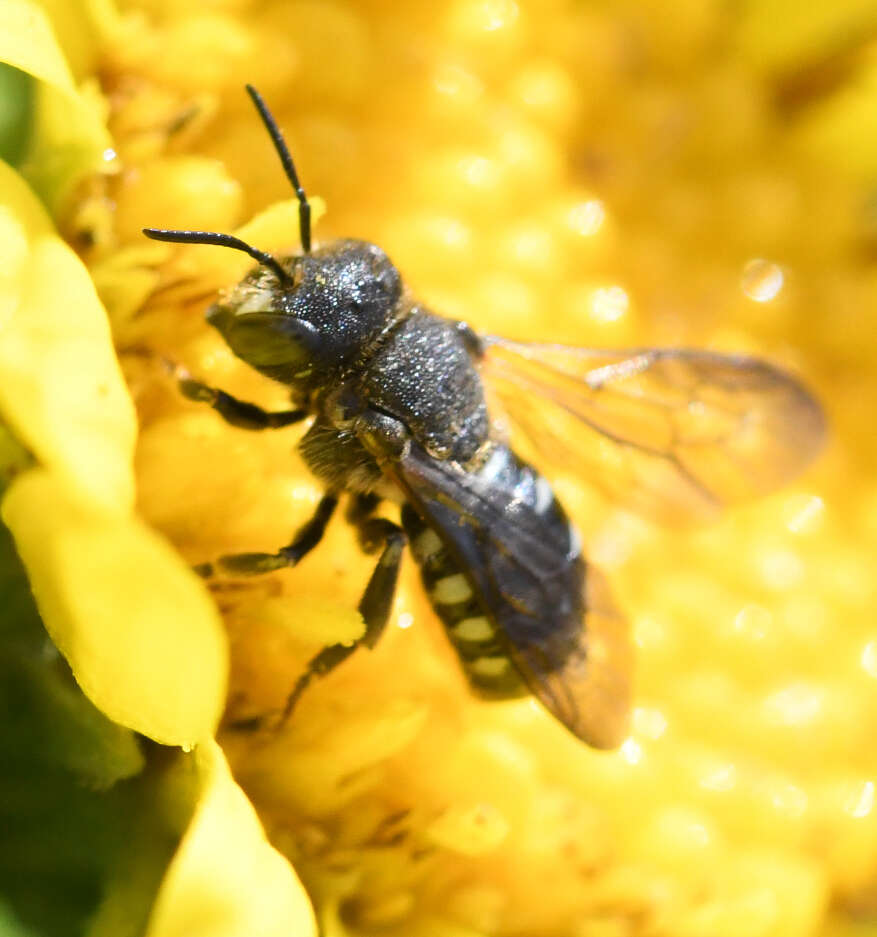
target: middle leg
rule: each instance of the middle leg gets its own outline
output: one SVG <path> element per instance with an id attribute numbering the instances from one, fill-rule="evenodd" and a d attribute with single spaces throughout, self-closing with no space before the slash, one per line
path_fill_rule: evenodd
<path id="1" fill-rule="evenodd" d="M 291 692 L 279 720 L 280 726 L 288 719 L 301 695 L 315 676 L 324 676 L 345 660 L 361 645 L 371 649 L 376 645 L 388 622 L 396 589 L 401 561 L 407 538 L 402 528 L 391 521 L 370 516 L 380 500 L 370 495 L 359 495 L 354 498 L 347 512 L 347 519 L 356 526 L 360 544 L 365 552 L 371 554 L 381 549 L 381 554 L 357 608 L 363 617 L 365 628 L 362 636 L 350 644 L 336 644 L 325 648 L 312 658 Z"/>
<path id="2" fill-rule="evenodd" d="M 338 504 L 338 496 L 329 492 L 320 500 L 313 515 L 297 532 L 290 544 L 282 548 L 276 553 L 244 553 L 225 555 L 210 563 L 199 564 L 194 568 L 200 576 L 209 577 L 219 571 L 233 575 L 244 576 L 259 575 L 287 567 L 294 566 L 321 541 L 327 526 Z"/>

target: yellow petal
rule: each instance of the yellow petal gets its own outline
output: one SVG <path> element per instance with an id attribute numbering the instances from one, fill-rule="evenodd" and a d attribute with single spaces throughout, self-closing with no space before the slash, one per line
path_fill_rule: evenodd
<path id="1" fill-rule="evenodd" d="M 48 16 L 56 38 L 62 49 L 65 58 L 75 78 L 79 78 L 94 73 L 99 65 L 103 40 L 113 35 L 112 30 L 117 28 L 119 15 L 114 8 L 114 0 L 39 0 L 39 5 Z"/>
<path id="2" fill-rule="evenodd" d="M 0 7 L 0 59 L 47 82 L 63 92 L 72 96 L 75 92 L 75 86 L 66 61 L 54 35 L 51 24 L 41 5 L 30 0 L 5 0 Z"/>
<path id="3" fill-rule="evenodd" d="M 271 204 L 233 232 L 235 236 L 266 251 L 282 255 L 298 250 L 299 219 L 299 202 L 295 199 L 288 199 Z M 232 283 L 242 278 L 253 265 L 252 259 L 243 253 L 232 253 L 228 251 L 205 250 L 199 245 L 179 250 L 174 261 L 174 271 L 177 276 L 198 277 L 200 283 L 209 283 L 219 285 Z M 311 199 L 311 221 L 314 226 L 325 213 L 325 203 L 319 196 Z M 168 249 L 168 256 L 172 255 L 174 249 Z"/>
<path id="4" fill-rule="evenodd" d="M 4 0 L 0 5 L 0 60 L 16 67 L 41 80 L 36 115 L 36 126 L 30 154 L 26 162 L 26 173 L 48 204 L 57 205 L 73 181 L 81 174 L 97 166 L 111 142 L 94 95 L 84 94 L 77 88 L 48 16 L 42 6 L 32 0 Z"/>
<path id="5" fill-rule="evenodd" d="M 113 720 L 165 744 L 191 746 L 211 736 L 223 709 L 227 671 L 227 650 L 221 622 L 204 586 L 164 541 L 134 516 L 90 511 L 71 496 L 63 479 L 43 469 L 32 469 L 15 479 L 2 504 L 3 519 L 11 530 L 30 579 L 39 610 L 53 640 L 69 662 L 84 693 Z"/>
<path id="6" fill-rule="evenodd" d="M 859 68 L 857 81 L 832 90 L 831 94 L 825 94 L 817 107 L 812 108 L 796 127 L 793 139 L 799 142 L 803 152 L 810 154 L 826 167 L 833 166 L 839 171 L 857 176 L 867 185 L 873 177 L 877 159 L 877 116 L 874 105 L 875 88 L 877 88 L 877 63 L 870 57 Z"/>
<path id="7" fill-rule="evenodd" d="M 297 199 L 288 199 L 273 204 L 256 215 L 236 231 L 236 235 L 247 242 L 260 245 L 261 249 L 282 254 L 288 252 L 298 243 L 299 225 L 299 203 Z M 326 206 L 324 200 L 318 196 L 311 196 L 309 200 L 311 208 L 311 227 L 315 227 L 326 212 Z"/>
<path id="8" fill-rule="evenodd" d="M 3 257 L 0 278 L 0 417 L 41 462 L 66 482 L 70 493 L 107 510 L 129 511 L 134 501 L 133 454 L 136 432 L 135 415 L 112 346 L 108 322 L 85 267 L 54 230 L 41 205 L 16 173 L 0 162 L 0 251 Z"/>
<path id="9" fill-rule="evenodd" d="M 837 3 L 800 3 L 795 0 L 749 0 L 740 7 L 738 39 L 741 56 L 752 61 L 757 65 L 777 72 L 783 69 L 793 69 L 801 63 L 821 62 L 833 51 L 848 48 L 839 37 L 856 35 L 868 27 L 864 25 L 873 21 L 873 3 L 869 0 L 847 0 Z"/>
<path id="10" fill-rule="evenodd" d="M 308 937 L 316 934 L 315 920 L 307 895 L 288 862 L 269 844 L 253 808 L 232 777 L 220 747 L 211 740 L 198 749 L 197 756 L 204 785 L 200 805 L 161 886 L 146 937 L 251 937 Z"/>

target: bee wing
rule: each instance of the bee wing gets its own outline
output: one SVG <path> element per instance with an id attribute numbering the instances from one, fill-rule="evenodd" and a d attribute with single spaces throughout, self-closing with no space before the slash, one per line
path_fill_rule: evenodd
<path id="1" fill-rule="evenodd" d="M 551 713 L 578 737 L 593 747 L 603 749 L 617 748 L 628 734 L 632 689 L 633 655 L 628 624 L 615 607 L 604 577 L 594 566 L 586 564 L 584 579 L 584 609 L 575 643 L 562 655 L 549 654 L 540 643 L 518 632 L 511 636 L 509 654 L 531 691 Z"/>
<path id="2" fill-rule="evenodd" d="M 679 349 L 637 349 L 614 352 L 557 345 L 518 343 L 488 336 L 482 373 L 515 427 L 520 429 L 546 471 L 581 471 L 617 501 L 665 522 L 709 519 L 724 506 L 772 491 L 797 475 L 818 452 L 825 438 L 825 419 L 820 405 L 795 378 L 755 357 Z"/>
<path id="3" fill-rule="evenodd" d="M 411 505 L 451 551 L 482 604 L 500 630 L 505 649 L 535 696 L 576 735 L 594 747 L 614 748 L 625 736 L 630 702 L 631 651 L 626 623 L 614 608 L 603 580 L 581 557 L 576 536 L 543 479 L 505 447 L 500 445 L 480 471 L 468 472 L 455 463 L 434 459 L 414 442 L 407 454 L 383 467 L 401 487 Z"/>

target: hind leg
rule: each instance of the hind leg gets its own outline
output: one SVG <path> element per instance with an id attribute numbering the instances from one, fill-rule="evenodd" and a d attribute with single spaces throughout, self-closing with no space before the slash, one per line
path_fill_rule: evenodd
<path id="1" fill-rule="evenodd" d="M 256 728 L 268 722 L 281 727 L 289 717 L 302 694 L 314 678 L 326 675 L 352 655 L 359 646 L 374 648 L 388 622 L 396 589 L 401 560 L 408 539 L 400 526 L 388 520 L 370 516 L 380 500 L 371 496 L 355 496 L 347 513 L 347 519 L 356 527 L 360 543 L 365 553 L 381 552 L 358 606 L 366 628 L 360 638 L 349 644 L 336 644 L 326 647 L 313 657 L 291 691 L 282 711 L 275 715 L 239 723 L 239 727 Z"/>
<path id="2" fill-rule="evenodd" d="M 314 677 L 324 676 L 345 660 L 361 645 L 371 649 L 376 645 L 388 622 L 396 589 L 401 561 L 407 539 L 402 527 L 388 520 L 369 516 L 378 502 L 368 496 L 359 496 L 352 504 L 347 516 L 351 523 L 355 524 L 361 546 L 366 553 L 373 553 L 380 549 L 381 553 L 358 606 L 364 621 L 365 629 L 361 637 L 351 644 L 334 644 L 320 651 L 309 663 L 290 694 L 280 718 L 281 725 L 290 716 L 299 698 Z"/>

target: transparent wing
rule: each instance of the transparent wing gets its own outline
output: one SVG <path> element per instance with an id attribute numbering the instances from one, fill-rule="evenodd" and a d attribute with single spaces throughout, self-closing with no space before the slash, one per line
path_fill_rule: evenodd
<path id="1" fill-rule="evenodd" d="M 678 349 L 595 350 L 557 345 L 519 343 L 488 336 L 483 373 L 514 427 L 522 432 L 542 470 L 581 473 L 614 499 L 642 513 L 670 523 L 707 520 L 724 506 L 772 491 L 799 473 L 819 450 L 825 438 L 825 419 L 820 405 L 798 380 L 757 358 Z"/>
<path id="2" fill-rule="evenodd" d="M 596 748 L 617 748 L 627 733 L 631 697 L 632 647 L 628 625 L 615 608 L 604 579 L 572 546 L 568 519 L 552 495 L 550 505 L 543 504 L 534 482 L 538 474 L 502 445 L 481 471 L 468 472 L 452 462 L 433 459 L 415 442 L 404 455 L 384 466 L 405 493 L 408 502 L 454 554 L 490 619 L 499 627 L 507 653 L 532 692 L 575 735 Z M 497 464 L 504 466 L 499 472 L 490 469 Z"/>
<path id="3" fill-rule="evenodd" d="M 580 738 L 595 748 L 610 749 L 618 747 L 628 732 L 632 692 L 633 650 L 628 624 L 615 607 L 605 580 L 598 570 L 588 563 L 585 581 L 585 599 L 586 613 L 576 643 L 560 664 L 553 668 L 546 666 L 544 649 L 531 641 L 515 641 L 510 648 L 511 656 L 533 693 L 549 711 Z"/>

